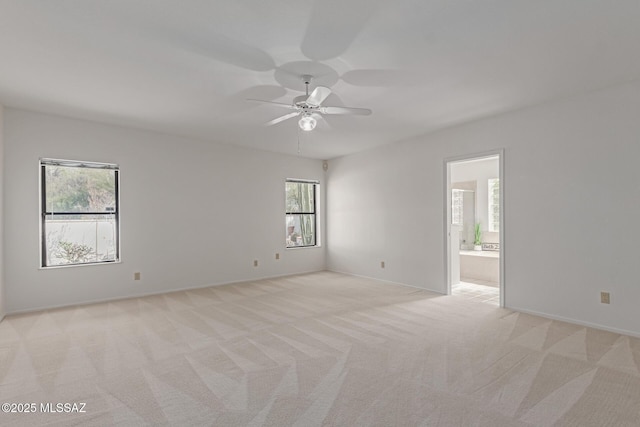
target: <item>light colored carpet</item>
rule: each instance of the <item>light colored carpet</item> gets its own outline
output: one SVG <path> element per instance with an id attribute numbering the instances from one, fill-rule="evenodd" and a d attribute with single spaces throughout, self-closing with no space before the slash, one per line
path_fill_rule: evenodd
<path id="1" fill-rule="evenodd" d="M 182 292 L 12 316 L 0 323 L 0 402 L 29 403 L 86 403 L 86 413 L 0 414 L 0 425 L 71 425 L 360 426 L 519 426 L 523 425 L 640 426 L 640 339 L 517 313 L 457 296 L 441 296 L 420 290 L 327 272 Z"/>

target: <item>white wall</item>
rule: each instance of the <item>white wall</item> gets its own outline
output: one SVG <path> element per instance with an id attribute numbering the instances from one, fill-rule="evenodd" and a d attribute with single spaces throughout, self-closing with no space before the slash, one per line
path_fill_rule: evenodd
<path id="1" fill-rule="evenodd" d="M 310 271 L 322 270 L 325 265 L 325 247 L 285 250 L 284 184 L 286 178 L 319 179 L 324 194 L 324 174 L 321 161 L 258 151 L 136 130 L 10 109 L 5 109 L 5 214 L 6 280 L 7 312 L 12 312 L 122 297 Z M 116 264 L 48 269 L 39 269 L 39 239 L 38 160 L 42 157 L 118 163 L 121 171 L 121 264 Z M 133 272 L 141 272 L 141 281 L 133 281 Z M 253 259 L 259 259 L 259 267 L 253 268 Z M 281 253 L 281 260 L 275 261 L 275 252 Z"/>
<path id="2" fill-rule="evenodd" d="M 504 204 L 506 283 L 505 297 L 507 307 L 640 335 L 640 313 L 637 306 L 640 296 L 637 262 L 637 243 L 640 239 L 640 166 L 640 81 L 468 124 L 412 140 L 330 161 L 327 189 L 328 265 L 329 269 L 394 281 L 445 293 L 444 252 L 444 158 L 505 148 Z M 600 290 L 611 291 L 611 305 L 600 304 Z M 386 269 L 380 269 L 380 260 L 386 260 Z"/>
<path id="3" fill-rule="evenodd" d="M 6 312 L 5 297 L 5 283 L 4 278 L 5 274 L 4 263 L 4 237 L 3 226 L 4 206 L 3 202 L 4 198 L 3 196 L 4 182 L 4 107 L 0 104 L 0 321 L 2 320 Z"/>

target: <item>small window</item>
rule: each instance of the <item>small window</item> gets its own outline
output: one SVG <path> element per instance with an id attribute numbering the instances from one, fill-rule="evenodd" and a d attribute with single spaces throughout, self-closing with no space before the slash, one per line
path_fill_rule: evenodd
<path id="1" fill-rule="evenodd" d="M 317 205 L 316 201 L 317 191 L 319 185 L 317 181 L 305 181 L 288 179 L 286 182 L 286 247 L 308 247 L 317 245 L 316 230 L 316 211 Z"/>
<path id="2" fill-rule="evenodd" d="M 46 267 L 114 262 L 119 261 L 119 170 L 117 165 L 98 163 L 45 159 L 40 160 L 41 203 L 41 266 Z"/>
<path id="3" fill-rule="evenodd" d="M 452 195 L 451 200 L 452 204 L 451 211 L 452 218 L 451 223 L 452 225 L 456 225 L 463 226 L 463 221 L 464 204 L 463 197 L 464 191 L 457 189 L 452 189 Z"/>
<path id="4" fill-rule="evenodd" d="M 488 231 L 493 232 L 499 232 L 500 228 L 500 193 L 499 178 L 493 179 L 488 179 L 488 198 L 489 196 L 488 206 L 489 224 Z"/>

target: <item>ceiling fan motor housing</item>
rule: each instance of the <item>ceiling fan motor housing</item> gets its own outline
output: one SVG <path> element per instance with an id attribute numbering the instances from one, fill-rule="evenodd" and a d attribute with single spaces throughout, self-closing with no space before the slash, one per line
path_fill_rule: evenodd
<path id="1" fill-rule="evenodd" d="M 310 107 L 306 102 L 309 97 L 308 95 L 299 95 L 301 96 L 296 96 L 293 101 L 293 104 L 304 109 L 304 108 L 308 108 Z"/>

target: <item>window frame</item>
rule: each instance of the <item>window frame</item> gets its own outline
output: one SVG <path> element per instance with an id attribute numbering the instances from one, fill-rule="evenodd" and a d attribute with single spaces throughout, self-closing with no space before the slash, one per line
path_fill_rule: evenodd
<path id="1" fill-rule="evenodd" d="M 40 215 L 40 269 L 44 269 L 85 266 L 94 265 L 115 264 L 121 262 L 120 237 L 120 170 L 119 165 L 111 163 L 46 158 L 39 159 Z M 63 264 L 47 265 L 47 244 L 46 227 L 47 219 L 56 215 L 113 215 L 115 225 L 114 244 L 115 255 L 113 260 L 106 260 Z M 47 211 L 46 166 L 55 166 L 85 168 L 114 170 L 114 188 L 115 206 L 113 212 L 51 212 Z"/>
<path id="2" fill-rule="evenodd" d="M 451 189 L 451 225 L 454 225 L 462 227 L 464 215 L 463 216 L 464 209 L 463 196 L 465 190 L 459 189 Z"/>
<path id="3" fill-rule="evenodd" d="M 297 216 L 301 217 L 305 215 L 313 215 L 313 230 L 314 244 L 310 245 L 297 245 L 291 246 L 287 245 L 287 239 L 285 238 L 285 249 L 297 249 L 319 247 L 318 224 L 318 210 L 319 188 L 320 181 L 314 180 L 307 180 L 303 179 L 285 178 L 285 237 L 287 234 L 288 223 L 287 220 L 290 216 Z M 313 185 L 313 211 L 301 211 L 293 212 L 288 210 L 286 201 L 287 195 L 287 183 L 309 184 Z"/>
<path id="4" fill-rule="evenodd" d="M 487 228 L 489 232 L 499 232 L 500 230 L 500 180 L 499 178 L 490 178 L 487 180 L 488 206 L 488 226 Z M 497 213 L 496 210 L 496 205 L 495 200 L 496 196 L 498 200 L 497 207 Z M 496 214 L 498 218 L 497 224 L 495 220 Z M 497 193 L 495 187 L 497 182 Z"/>

